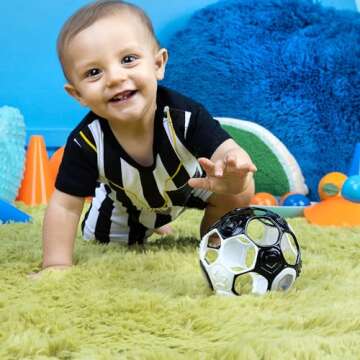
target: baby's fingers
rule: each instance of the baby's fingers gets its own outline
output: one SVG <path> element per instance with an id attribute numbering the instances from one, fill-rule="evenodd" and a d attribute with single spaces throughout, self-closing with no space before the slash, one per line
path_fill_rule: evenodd
<path id="1" fill-rule="evenodd" d="M 199 158 L 198 160 L 200 164 L 205 171 L 207 175 L 208 176 L 212 176 L 219 177 L 223 176 L 224 167 L 224 163 L 222 160 L 218 160 L 214 162 L 206 158 Z"/>
<path id="2" fill-rule="evenodd" d="M 208 178 L 192 178 L 188 180 L 188 182 L 189 186 L 193 188 L 200 189 L 211 190 L 211 184 Z"/>
<path id="3" fill-rule="evenodd" d="M 215 169 L 215 164 L 210 160 L 206 158 L 199 158 L 198 160 L 201 166 L 205 171 L 208 174 L 214 173 Z"/>
<path id="4" fill-rule="evenodd" d="M 252 163 L 243 163 L 236 159 L 231 157 L 230 159 L 227 159 L 225 167 L 225 171 L 234 173 L 245 174 L 249 172 L 256 172 L 257 170 L 256 166 Z"/>

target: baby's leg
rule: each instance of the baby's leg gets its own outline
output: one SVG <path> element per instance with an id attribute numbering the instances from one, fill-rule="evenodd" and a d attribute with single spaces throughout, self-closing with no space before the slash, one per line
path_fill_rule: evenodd
<path id="1" fill-rule="evenodd" d="M 225 214 L 235 208 L 241 207 L 245 207 L 249 206 L 251 198 L 254 194 L 254 183 L 252 182 L 243 193 L 237 195 L 213 194 L 209 197 L 207 206 L 205 209 L 203 218 L 200 227 L 200 233 L 201 237 L 207 233 L 209 227 Z"/>
<path id="2" fill-rule="evenodd" d="M 166 224 L 162 226 L 155 229 L 154 231 L 156 234 L 163 235 L 168 235 L 172 234 L 172 228 L 170 224 Z"/>

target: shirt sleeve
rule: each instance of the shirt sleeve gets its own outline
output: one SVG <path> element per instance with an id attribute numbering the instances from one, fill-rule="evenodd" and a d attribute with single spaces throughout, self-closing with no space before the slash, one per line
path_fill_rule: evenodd
<path id="1" fill-rule="evenodd" d="M 63 157 L 56 180 L 55 187 L 59 190 L 68 194 L 81 197 L 92 196 L 94 195 L 94 191 L 97 185 L 98 176 L 97 155 L 95 148 L 90 147 L 82 138 L 80 135 L 70 136 L 66 144 Z"/>
<path id="2" fill-rule="evenodd" d="M 210 159 L 215 151 L 223 142 L 231 137 L 221 126 L 219 122 L 212 117 L 204 107 L 200 106 L 198 111 L 192 114 L 187 132 L 186 143 L 188 147 L 196 157 L 205 157 Z"/>

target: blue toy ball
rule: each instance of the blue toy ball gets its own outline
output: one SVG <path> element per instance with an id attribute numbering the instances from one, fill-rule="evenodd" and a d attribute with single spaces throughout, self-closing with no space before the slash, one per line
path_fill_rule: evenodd
<path id="1" fill-rule="evenodd" d="M 23 116 L 18 109 L 7 106 L 0 107 L 0 198 L 10 203 L 15 199 L 23 175 L 23 171 L 25 154 L 25 125 Z"/>
<path id="2" fill-rule="evenodd" d="M 285 206 L 306 206 L 310 205 L 310 201 L 307 197 L 302 194 L 289 194 L 284 200 L 282 205 Z"/>
<path id="3" fill-rule="evenodd" d="M 347 178 L 343 185 L 342 190 L 342 196 L 346 199 L 353 202 L 357 202 L 360 203 L 360 175 L 352 175 Z"/>

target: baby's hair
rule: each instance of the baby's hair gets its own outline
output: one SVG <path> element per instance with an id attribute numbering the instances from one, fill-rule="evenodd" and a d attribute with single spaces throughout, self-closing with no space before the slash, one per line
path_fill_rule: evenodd
<path id="1" fill-rule="evenodd" d="M 93 24 L 98 20 L 106 17 L 126 10 L 136 15 L 146 27 L 154 41 L 156 46 L 160 49 L 160 44 L 155 34 L 151 20 L 145 12 L 140 7 L 121 0 L 98 0 L 82 7 L 77 11 L 66 21 L 61 30 L 57 40 L 57 53 L 65 76 L 67 77 L 65 69 L 65 50 L 70 41 L 79 33 Z"/>

